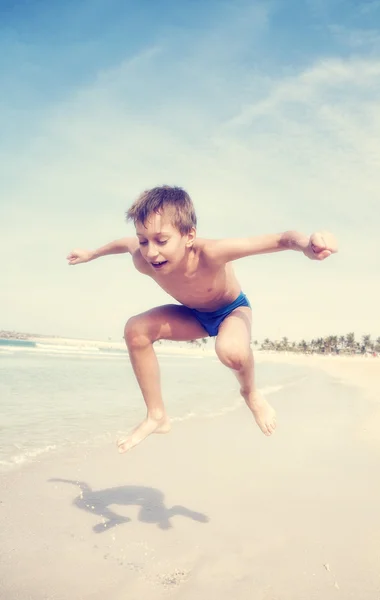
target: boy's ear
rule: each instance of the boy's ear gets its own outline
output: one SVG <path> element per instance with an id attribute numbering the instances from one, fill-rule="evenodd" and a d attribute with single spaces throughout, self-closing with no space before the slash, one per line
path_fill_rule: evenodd
<path id="1" fill-rule="evenodd" d="M 187 235 L 186 247 L 191 247 L 193 244 L 195 240 L 196 235 L 196 231 L 193 227 Z"/>

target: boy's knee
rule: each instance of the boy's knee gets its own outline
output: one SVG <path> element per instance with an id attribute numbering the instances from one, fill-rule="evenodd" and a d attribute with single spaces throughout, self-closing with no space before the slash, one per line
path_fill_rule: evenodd
<path id="1" fill-rule="evenodd" d="M 246 365 L 249 360 L 249 349 L 246 349 L 235 346 L 233 343 L 227 344 L 229 345 L 216 344 L 215 349 L 218 357 L 221 362 L 226 366 L 234 370 L 239 371 Z"/>
<path id="2" fill-rule="evenodd" d="M 124 330 L 124 338 L 128 347 L 140 347 L 151 343 L 149 333 L 149 329 L 144 319 L 139 316 L 134 316 L 127 320 Z"/>

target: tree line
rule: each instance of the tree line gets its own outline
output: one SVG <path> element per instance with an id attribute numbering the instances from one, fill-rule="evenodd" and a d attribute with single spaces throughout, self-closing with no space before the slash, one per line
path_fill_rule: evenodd
<path id="1" fill-rule="evenodd" d="M 362 335 L 360 339 L 356 340 L 354 331 L 344 335 L 331 335 L 324 337 L 320 337 L 313 339 L 309 342 L 303 339 L 300 341 L 290 341 L 288 337 L 283 337 L 280 341 L 267 338 L 261 343 L 256 340 L 252 341 L 252 345 L 257 349 L 266 351 L 289 352 L 312 354 L 346 354 L 351 355 L 355 354 L 380 353 L 380 336 L 373 340 L 371 335 Z M 192 340 L 187 343 L 200 347 L 208 342 L 206 337 L 199 340 Z"/>
<path id="2" fill-rule="evenodd" d="M 308 342 L 304 339 L 298 342 L 290 341 L 287 337 L 283 337 L 280 341 L 273 341 L 267 338 L 261 343 L 260 349 L 266 350 L 309 353 L 326 354 L 346 354 L 350 355 L 355 354 L 380 353 L 380 336 L 373 340 L 370 335 L 362 335 L 360 339 L 356 341 L 354 331 L 344 335 L 331 335 L 324 337 L 315 338 Z M 257 347 L 260 344 L 254 340 L 253 345 Z"/>

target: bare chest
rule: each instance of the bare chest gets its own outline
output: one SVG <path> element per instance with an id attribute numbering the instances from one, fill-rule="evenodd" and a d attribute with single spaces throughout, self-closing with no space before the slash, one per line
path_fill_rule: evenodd
<path id="1" fill-rule="evenodd" d="M 153 274 L 151 268 L 148 267 L 146 262 L 141 256 L 138 251 L 133 258 L 136 267 L 140 272 L 152 277 L 157 284 L 174 299 L 180 303 L 191 308 L 196 308 L 200 310 L 215 310 L 233 300 L 239 295 L 240 287 L 230 262 L 213 269 L 199 260 L 195 263 L 195 267 L 192 271 L 185 273 L 179 273 L 177 272 L 163 276 L 158 273 Z"/>
<path id="2" fill-rule="evenodd" d="M 234 277 L 232 271 L 230 275 L 228 266 L 224 266 L 216 271 L 210 271 L 206 269 L 200 269 L 190 275 L 186 275 L 164 278 L 155 278 L 157 284 L 171 296 L 179 302 L 191 308 L 208 309 L 212 310 L 223 304 L 225 300 L 230 294 L 234 295 L 235 291 L 233 283 Z"/>

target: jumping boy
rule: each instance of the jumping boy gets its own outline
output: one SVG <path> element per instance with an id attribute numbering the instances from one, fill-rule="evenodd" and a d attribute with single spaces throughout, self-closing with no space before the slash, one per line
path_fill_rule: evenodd
<path id="1" fill-rule="evenodd" d="M 162 399 L 159 367 L 153 344 L 159 340 L 189 341 L 210 336 L 216 336 L 215 350 L 220 361 L 234 372 L 240 384 L 240 392 L 261 430 L 269 437 L 276 427 L 275 411 L 255 387 L 253 354 L 250 346 L 251 334 L 251 309 L 249 301 L 241 289 L 233 270 L 232 261 L 248 256 L 291 249 L 301 251 L 311 260 L 323 260 L 338 251 L 335 237 L 327 232 L 315 233 L 309 237 L 294 231 L 246 238 L 212 240 L 196 238 L 197 219 L 192 201 L 183 188 L 163 186 L 143 192 L 126 213 L 127 219 L 134 221 L 136 236 L 114 241 L 96 250 L 73 250 L 67 258 L 70 265 L 86 262 L 109 254 L 130 253 L 135 267 L 141 273 L 150 277 L 180 304 L 170 304 L 154 308 L 129 319 L 125 327 L 125 338 L 131 362 L 147 408 L 147 416 L 130 434 L 126 439 L 118 441 L 119 452 L 125 452 L 135 446 L 152 433 L 167 433 L 171 428 Z"/>

